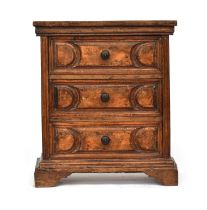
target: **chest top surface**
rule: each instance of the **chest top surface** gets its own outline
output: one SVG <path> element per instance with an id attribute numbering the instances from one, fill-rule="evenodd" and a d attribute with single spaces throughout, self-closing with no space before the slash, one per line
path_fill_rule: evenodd
<path id="1" fill-rule="evenodd" d="M 169 21 L 165 20 L 144 20 L 140 21 L 34 21 L 32 25 L 36 27 L 36 35 L 52 35 L 57 34 L 61 35 L 66 34 L 79 34 L 77 35 L 84 34 L 122 34 L 127 33 L 128 35 L 139 34 L 158 34 L 173 34 L 174 30 L 174 26 L 177 26 L 177 21 L 173 20 Z"/>

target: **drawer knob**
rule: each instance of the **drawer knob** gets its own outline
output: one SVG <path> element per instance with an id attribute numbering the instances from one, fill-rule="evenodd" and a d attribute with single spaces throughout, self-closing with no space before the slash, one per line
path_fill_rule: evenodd
<path id="1" fill-rule="evenodd" d="M 109 59 L 110 55 L 110 54 L 108 50 L 103 50 L 101 53 L 101 57 L 104 61 L 105 60 Z"/>
<path id="2" fill-rule="evenodd" d="M 102 136 L 101 141 L 103 145 L 108 145 L 110 142 L 110 138 L 107 136 Z"/>
<path id="3" fill-rule="evenodd" d="M 100 99 L 101 97 L 101 101 L 104 102 L 108 102 L 110 98 L 108 93 L 102 93 Z"/>

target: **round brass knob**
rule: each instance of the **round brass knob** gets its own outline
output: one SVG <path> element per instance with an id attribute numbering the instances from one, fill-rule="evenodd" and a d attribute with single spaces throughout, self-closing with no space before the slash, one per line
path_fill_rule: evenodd
<path id="1" fill-rule="evenodd" d="M 110 55 L 110 54 L 108 50 L 103 50 L 101 53 L 101 57 L 104 61 L 105 60 L 109 59 Z"/>
<path id="2" fill-rule="evenodd" d="M 102 102 L 108 102 L 110 98 L 109 94 L 107 93 L 102 93 L 100 97 Z"/>
<path id="3" fill-rule="evenodd" d="M 103 145 L 108 145 L 110 142 L 110 138 L 107 136 L 102 136 L 101 141 Z"/>

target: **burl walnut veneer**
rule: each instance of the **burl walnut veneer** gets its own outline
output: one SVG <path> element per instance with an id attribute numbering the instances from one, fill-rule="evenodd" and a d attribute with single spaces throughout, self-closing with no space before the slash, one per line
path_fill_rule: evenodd
<path id="1" fill-rule="evenodd" d="M 170 155 L 170 98 L 169 75 L 169 35 L 173 34 L 176 21 L 133 21 L 85 22 L 47 22 L 40 21 L 32 23 L 36 29 L 36 33 L 41 39 L 42 102 L 42 157 L 38 158 L 35 173 L 35 187 L 48 187 L 57 185 L 61 178 L 66 177 L 72 173 L 133 172 L 142 172 L 153 177 L 163 185 L 178 185 L 178 174 L 176 164 Z"/>

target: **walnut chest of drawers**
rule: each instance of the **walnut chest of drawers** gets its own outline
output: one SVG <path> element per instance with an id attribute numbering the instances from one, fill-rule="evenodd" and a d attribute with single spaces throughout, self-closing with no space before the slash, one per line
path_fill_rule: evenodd
<path id="1" fill-rule="evenodd" d="M 42 157 L 38 158 L 35 170 L 35 187 L 47 187 L 57 185 L 61 178 L 67 177 L 72 173 L 92 173 L 142 172 L 153 177 L 160 183 L 166 185 L 178 185 L 178 174 L 176 164 L 170 154 L 170 106 L 169 73 L 169 35 L 173 34 L 176 21 L 110 21 L 98 22 L 94 21 L 88 22 L 54 22 L 37 21 L 33 23 L 37 35 L 41 37 L 42 115 Z"/>

